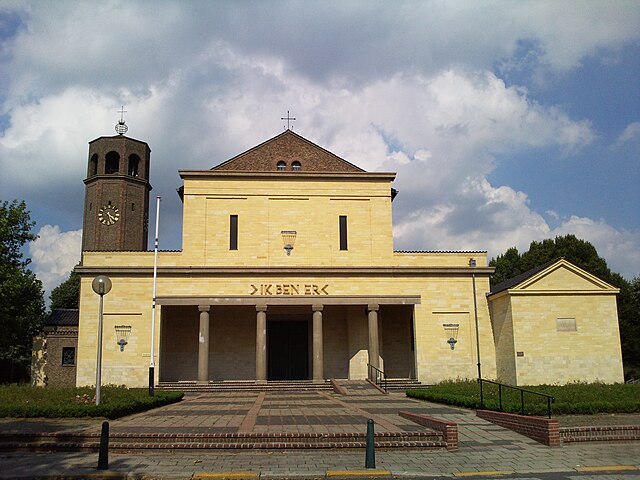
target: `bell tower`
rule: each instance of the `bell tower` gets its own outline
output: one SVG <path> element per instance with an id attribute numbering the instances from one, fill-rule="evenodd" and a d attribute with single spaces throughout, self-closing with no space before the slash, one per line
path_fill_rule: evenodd
<path id="1" fill-rule="evenodd" d="M 89 142 L 88 165 L 85 194 L 82 246 L 82 251 L 147 251 L 148 229 L 149 194 L 152 188 L 149 182 L 150 149 L 147 143 L 124 136 L 128 129 L 122 117 L 116 126 L 117 136 L 101 137 Z"/>

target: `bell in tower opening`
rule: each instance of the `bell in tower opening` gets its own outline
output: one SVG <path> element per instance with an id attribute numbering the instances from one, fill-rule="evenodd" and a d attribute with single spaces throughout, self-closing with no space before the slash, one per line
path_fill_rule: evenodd
<path id="1" fill-rule="evenodd" d="M 87 178 L 83 181 L 86 185 L 84 211 L 82 251 L 147 251 L 148 233 L 149 193 L 152 188 L 149 182 L 150 156 L 150 149 L 147 143 L 124 136 L 122 126 L 125 122 L 121 119 L 116 128 L 117 136 L 101 137 L 89 142 L 89 148 Z"/>

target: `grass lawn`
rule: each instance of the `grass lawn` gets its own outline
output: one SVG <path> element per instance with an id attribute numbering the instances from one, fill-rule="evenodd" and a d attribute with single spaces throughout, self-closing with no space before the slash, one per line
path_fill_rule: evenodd
<path id="1" fill-rule="evenodd" d="M 101 387 L 101 402 L 99 406 L 95 406 L 95 388 L 88 387 L 76 388 L 50 388 L 34 387 L 26 385 L 0 385 L 0 417 L 17 417 L 21 418 L 40 417 L 58 418 L 71 417 L 104 417 L 112 419 L 162 406 L 180 401 L 184 394 L 179 392 L 156 391 L 153 397 L 148 396 L 148 389 L 128 389 L 123 387 L 105 386 Z"/>
<path id="2" fill-rule="evenodd" d="M 555 400 L 551 406 L 553 415 L 585 415 L 604 413 L 640 413 L 640 384 L 616 384 L 612 385 L 575 383 L 563 386 L 544 385 L 524 388 L 554 396 Z M 479 387 L 477 381 L 465 381 L 463 382 L 444 382 L 425 389 L 415 389 L 407 391 L 407 396 L 414 398 L 475 409 L 481 409 Z M 547 410 L 547 402 L 545 398 L 525 393 L 525 413 L 532 415 L 545 415 Z M 510 389 L 503 389 L 502 398 L 503 410 L 507 412 L 520 413 L 520 393 Z M 484 408 L 499 410 L 498 386 L 485 383 L 483 387 L 484 399 Z"/>

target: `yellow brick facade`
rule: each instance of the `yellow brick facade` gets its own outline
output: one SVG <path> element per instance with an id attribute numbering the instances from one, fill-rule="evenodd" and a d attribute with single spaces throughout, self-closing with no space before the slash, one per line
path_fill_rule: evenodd
<path id="1" fill-rule="evenodd" d="M 182 251 L 158 254 L 157 297 L 154 345 L 151 349 L 154 252 L 82 252 L 80 318 L 77 360 L 77 385 L 91 385 L 96 383 L 98 300 L 90 285 L 95 275 L 108 274 L 114 287 L 104 298 L 102 383 L 144 387 L 148 382 L 148 367 L 154 350 L 155 381 L 189 381 L 270 380 L 289 375 L 296 379 L 367 378 L 369 361 L 394 378 L 415 378 L 427 385 L 449 379 L 471 379 L 477 377 L 476 316 L 483 378 L 504 378 L 511 383 L 534 382 L 563 368 L 559 364 L 568 362 L 576 373 L 596 371 L 620 343 L 613 328 L 610 303 L 588 306 L 592 310 L 602 309 L 602 324 L 587 325 L 578 314 L 579 333 L 583 342 L 599 342 L 598 329 L 608 324 L 607 345 L 589 357 L 587 344 L 579 354 L 564 342 L 567 331 L 556 342 L 544 323 L 573 305 L 571 298 L 553 297 L 540 309 L 522 301 L 497 300 L 491 303 L 495 318 L 490 319 L 488 299 L 490 269 L 485 252 L 394 252 L 392 228 L 393 173 L 367 173 L 321 149 L 289 131 L 238 157 L 244 169 L 234 170 L 233 159 L 212 170 L 181 171 L 183 210 Z M 302 159 L 302 171 L 275 171 L 279 140 L 294 150 L 283 151 L 282 159 Z M 128 342 L 122 351 L 116 342 L 115 325 L 131 326 Z M 261 148 L 265 148 L 265 167 L 254 171 L 245 168 L 251 159 L 261 159 Z M 326 172 L 315 164 L 307 170 L 315 152 L 331 166 Z M 340 216 L 346 217 L 347 249 L 341 249 Z M 232 248 L 231 216 L 237 216 L 237 249 Z M 549 311 L 546 318 L 537 318 L 529 309 Z M 296 231 L 295 239 L 284 240 L 282 231 Z M 287 240 L 294 246 L 289 255 L 284 247 Z M 453 350 L 447 340 L 453 335 L 456 341 Z M 515 358 L 516 351 L 524 349 L 525 357 Z M 617 382 L 616 375 L 599 379 Z"/>

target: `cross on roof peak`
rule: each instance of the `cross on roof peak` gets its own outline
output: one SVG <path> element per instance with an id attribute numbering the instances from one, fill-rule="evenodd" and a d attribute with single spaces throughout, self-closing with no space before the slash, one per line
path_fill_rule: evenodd
<path id="1" fill-rule="evenodd" d="M 281 120 L 287 120 L 287 130 L 290 130 L 290 121 L 295 121 L 296 119 L 295 117 L 291 117 L 290 115 L 290 111 L 288 109 L 287 111 L 287 116 L 285 117 L 281 117 Z"/>

